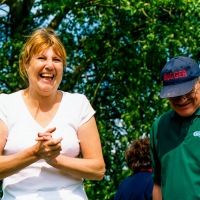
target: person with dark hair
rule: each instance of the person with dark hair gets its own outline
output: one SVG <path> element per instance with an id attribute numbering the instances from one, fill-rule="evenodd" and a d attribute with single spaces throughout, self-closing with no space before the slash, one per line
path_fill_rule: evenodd
<path id="1" fill-rule="evenodd" d="M 151 129 L 150 138 L 152 162 L 152 172 L 154 184 L 153 193 L 153 200 L 195 200 L 200 199 L 200 121 L 200 78 L 199 80 L 200 72 L 199 65 L 191 58 L 182 56 L 178 56 L 173 58 L 166 63 L 161 72 L 162 88 L 159 96 L 168 100 L 172 109 L 161 115 L 153 124 Z"/>
<path id="2" fill-rule="evenodd" d="M 39 28 L 32 33 L 24 45 L 20 57 L 20 74 L 28 83 L 28 87 L 10 94 L 0 94 L 0 179 L 3 179 L 3 195 L 2 200 L 88 200 L 84 189 L 83 182 L 84 179 L 95 180 L 102 180 L 105 172 L 105 166 L 99 134 L 94 116 L 95 112 L 86 96 L 82 94 L 65 92 L 58 89 L 63 77 L 63 73 L 66 63 L 66 53 L 64 47 L 55 31 L 49 28 Z"/>
<path id="3" fill-rule="evenodd" d="M 132 171 L 132 175 L 129 176 L 123 180 L 114 196 L 114 200 L 151 200 L 152 198 L 153 181 L 151 176 L 152 176 L 151 162 L 150 151 L 150 142 L 149 138 L 145 138 L 143 139 L 138 139 L 133 141 L 129 148 L 125 151 L 125 155 L 126 161 L 128 168 Z"/>

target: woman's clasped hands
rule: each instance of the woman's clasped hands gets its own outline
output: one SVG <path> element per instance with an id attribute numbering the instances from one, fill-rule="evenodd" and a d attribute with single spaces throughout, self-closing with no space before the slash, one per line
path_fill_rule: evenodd
<path id="1" fill-rule="evenodd" d="M 54 139 L 52 136 L 52 133 L 57 129 L 54 127 L 49 129 L 43 133 L 38 133 L 38 137 L 36 139 L 37 142 L 36 147 L 36 154 L 40 159 L 44 159 L 47 163 L 51 161 L 59 155 L 62 149 L 61 144 L 62 138 L 58 138 Z"/>

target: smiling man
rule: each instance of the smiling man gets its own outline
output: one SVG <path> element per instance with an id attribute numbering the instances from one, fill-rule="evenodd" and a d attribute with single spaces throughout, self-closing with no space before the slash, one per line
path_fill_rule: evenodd
<path id="1" fill-rule="evenodd" d="M 166 64 L 161 71 L 162 89 L 159 97 L 168 99 L 172 109 L 159 117 L 154 123 L 151 130 L 151 151 L 153 175 L 154 186 L 153 193 L 153 200 L 193 200 L 200 199 L 200 119 L 200 112 L 199 108 L 200 104 L 200 70 L 199 66 L 195 61 L 188 57 L 179 56 L 172 59 L 168 62 Z"/>

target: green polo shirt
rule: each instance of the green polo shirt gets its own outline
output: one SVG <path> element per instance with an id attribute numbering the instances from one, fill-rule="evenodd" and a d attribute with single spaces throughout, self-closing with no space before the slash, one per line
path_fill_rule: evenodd
<path id="1" fill-rule="evenodd" d="M 151 142 L 151 154 L 152 158 L 153 178 L 154 182 L 161 185 L 162 190 L 163 200 L 195 200 L 200 199 L 200 108 L 192 116 L 185 118 L 181 117 L 172 110 L 169 111 L 158 118 L 154 123 L 152 127 L 150 136 Z"/>

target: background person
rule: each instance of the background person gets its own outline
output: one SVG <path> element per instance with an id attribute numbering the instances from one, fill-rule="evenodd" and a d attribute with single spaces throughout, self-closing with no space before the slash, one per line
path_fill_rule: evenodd
<path id="1" fill-rule="evenodd" d="M 133 174 L 130 176 L 124 179 L 120 185 L 114 197 L 114 200 L 151 200 L 152 198 L 153 181 L 151 176 L 152 176 L 151 162 L 150 151 L 150 142 L 149 138 L 146 138 L 142 139 L 134 140 L 130 147 L 126 150 L 125 155 L 127 166 L 132 170 Z"/>
<path id="2" fill-rule="evenodd" d="M 153 192 L 153 199 L 156 200 L 192 200 L 200 199 L 200 192 L 199 188 L 200 184 L 200 149 L 199 151 L 200 143 L 200 112 L 199 108 L 200 102 L 200 84 L 199 82 L 200 70 L 198 65 L 195 61 L 188 57 L 178 56 L 166 63 L 161 72 L 161 77 L 163 84 L 160 94 L 161 98 L 167 98 L 172 108 L 172 109 L 159 117 L 153 124 L 151 132 L 151 149 L 153 172 L 154 187 Z"/>
<path id="3" fill-rule="evenodd" d="M 59 90 L 58 88 L 62 78 L 64 67 L 66 63 L 66 53 L 63 45 L 56 34 L 52 29 L 41 28 L 34 31 L 23 47 L 20 59 L 20 70 L 23 78 L 27 78 L 29 84 L 27 88 L 11 94 L 0 94 L 0 150 L 1 154 L 0 159 L 0 179 L 3 179 L 3 195 L 2 200 L 68 200 L 86 200 L 87 197 L 83 188 L 83 179 L 100 180 L 104 177 L 105 167 L 101 146 L 100 139 L 94 116 L 94 111 L 86 97 L 81 94 L 73 94 Z"/>

